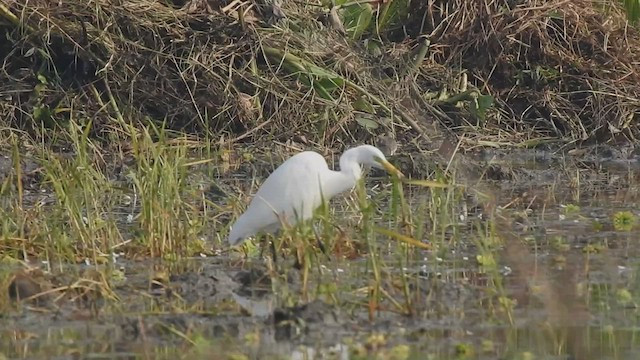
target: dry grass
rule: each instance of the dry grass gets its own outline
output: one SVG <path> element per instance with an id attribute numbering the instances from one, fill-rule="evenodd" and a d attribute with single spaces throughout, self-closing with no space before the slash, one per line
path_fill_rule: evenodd
<path id="1" fill-rule="evenodd" d="M 453 2 L 436 2 L 430 6 L 424 6 L 412 21 L 421 33 L 429 33 L 432 40 L 433 61 L 450 69 L 457 67 L 468 74 L 469 83 L 494 97 L 503 113 L 486 121 L 508 133 L 527 133 L 534 132 L 571 140 L 607 140 L 614 136 L 636 140 L 638 129 L 635 120 L 640 99 L 640 91 L 637 86 L 640 74 L 637 58 L 640 41 L 638 30 L 630 27 L 622 10 L 611 1 L 484 1 L 476 2 L 459 0 Z"/>
<path id="2" fill-rule="evenodd" d="M 168 5 L 155 1 L 127 2 L 114 6 L 109 0 L 51 2 L 47 1 L 9 2 L 2 14 L 0 29 L 9 40 L 0 49 L 4 55 L 0 109 L 4 125 L 32 131 L 66 124 L 72 117 L 94 119 L 93 133 L 102 137 L 121 121 L 166 121 L 170 128 L 210 135 L 215 139 L 261 139 L 266 133 L 282 141 L 298 135 L 323 146 L 337 142 L 369 141 L 372 135 L 389 131 L 397 133 L 431 133 L 429 117 L 453 127 L 462 125 L 481 136 L 513 140 L 550 136 L 567 140 L 607 140 L 614 136 L 636 139 L 638 130 L 635 120 L 639 101 L 637 52 L 640 36 L 627 22 L 617 3 L 585 1 L 424 1 L 406 18 L 397 18 L 378 36 L 365 32 L 364 41 L 355 41 L 317 20 L 330 9 L 291 1 L 282 5 L 283 19 L 275 19 L 269 6 L 255 2 L 208 2 L 195 0 Z M 482 96 L 490 95 L 498 106 L 478 117 L 472 105 Z M 424 58 L 409 53 L 420 48 L 419 35 L 425 35 L 429 46 Z"/>

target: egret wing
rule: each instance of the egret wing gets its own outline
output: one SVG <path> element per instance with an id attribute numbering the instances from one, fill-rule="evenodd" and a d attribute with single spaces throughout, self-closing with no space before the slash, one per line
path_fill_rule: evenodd
<path id="1" fill-rule="evenodd" d="M 308 219 L 313 215 L 313 211 L 321 204 L 319 178 L 323 172 L 329 171 L 326 162 L 322 156 L 313 152 L 304 152 L 291 157 L 277 168 L 264 182 L 254 197 L 245 213 L 237 220 L 232 229 L 236 238 L 250 236 L 262 231 L 274 231 L 280 228 L 280 220 L 279 216 L 283 216 L 289 224 L 294 224 L 300 219 Z"/>

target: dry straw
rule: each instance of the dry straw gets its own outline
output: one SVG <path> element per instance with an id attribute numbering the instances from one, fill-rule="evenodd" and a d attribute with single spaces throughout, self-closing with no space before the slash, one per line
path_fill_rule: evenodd
<path id="1" fill-rule="evenodd" d="M 364 141 L 371 132 L 393 130 L 431 134 L 432 119 L 488 136 L 498 135 L 519 140 L 550 136 L 567 140 L 606 140 L 614 136 L 636 139 L 639 101 L 637 50 L 640 36 L 629 24 L 618 2 L 573 0 L 541 1 L 471 0 L 411 2 L 412 11 L 397 16 L 383 28 L 374 21 L 354 38 L 320 19 L 341 12 L 314 4 L 289 1 L 277 6 L 255 1 L 189 1 L 185 2 L 72 0 L 68 1 L 5 1 L 0 9 L 0 29 L 8 40 L 0 45 L 4 58 L 0 89 L 5 99 L 0 109 L 7 125 L 28 129 L 43 118 L 59 121 L 75 109 L 75 116 L 91 118 L 99 131 L 115 119 L 122 121 L 151 119 L 165 121 L 173 128 L 250 138 L 268 133 L 287 136 L 302 133 L 309 139 L 325 143 L 354 136 Z M 385 9 L 383 3 L 370 1 L 373 10 Z M 46 91 L 33 91 L 36 84 L 43 83 Z M 117 106 L 109 108 L 102 105 L 111 102 Z M 485 110 L 492 101 L 497 106 Z"/>

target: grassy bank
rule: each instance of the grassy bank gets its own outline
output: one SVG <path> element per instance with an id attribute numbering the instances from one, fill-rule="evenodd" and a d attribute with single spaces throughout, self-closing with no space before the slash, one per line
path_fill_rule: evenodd
<path id="1" fill-rule="evenodd" d="M 340 143 L 372 140 L 374 135 L 389 132 L 404 140 L 419 136 L 436 137 L 447 128 L 472 138 L 475 143 L 533 144 L 550 139 L 564 143 L 637 138 L 637 64 L 635 60 L 640 37 L 636 29 L 629 26 L 618 1 L 540 2 L 479 2 L 458 0 L 451 3 L 412 2 L 415 11 L 408 11 L 406 2 L 325 5 L 290 3 L 274 6 L 258 2 L 234 3 L 214 9 L 197 0 L 184 3 L 141 2 L 116 6 L 100 1 L 91 3 L 68 1 L 55 5 L 48 2 L 13 3 L 2 9 L 1 29 L 8 40 L 0 50 L 4 55 L 2 118 L 5 126 L 21 129 L 37 136 L 50 135 L 73 121 L 86 125 L 91 118 L 91 136 L 108 140 L 127 124 L 166 123 L 168 128 L 188 132 L 217 143 L 263 139 L 265 135 L 277 140 L 302 139 L 323 146 L 338 147 Z"/>

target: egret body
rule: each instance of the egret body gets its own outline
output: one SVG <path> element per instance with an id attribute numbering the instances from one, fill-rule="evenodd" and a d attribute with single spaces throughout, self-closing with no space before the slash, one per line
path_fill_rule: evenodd
<path id="1" fill-rule="evenodd" d="M 246 238 L 259 233 L 274 233 L 281 227 L 282 221 L 292 224 L 312 218 L 315 210 L 322 204 L 323 199 L 327 201 L 337 195 L 353 188 L 362 175 L 362 166 L 367 166 L 384 169 L 390 173 L 402 176 L 399 170 L 387 161 L 384 155 L 378 148 L 367 144 L 346 150 L 340 158 L 340 172 L 329 169 L 326 160 L 318 153 L 311 151 L 301 152 L 291 157 L 278 167 L 265 181 L 259 189 L 247 209 L 232 226 L 228 239 L 230 245 L 240 245 Z"/>

